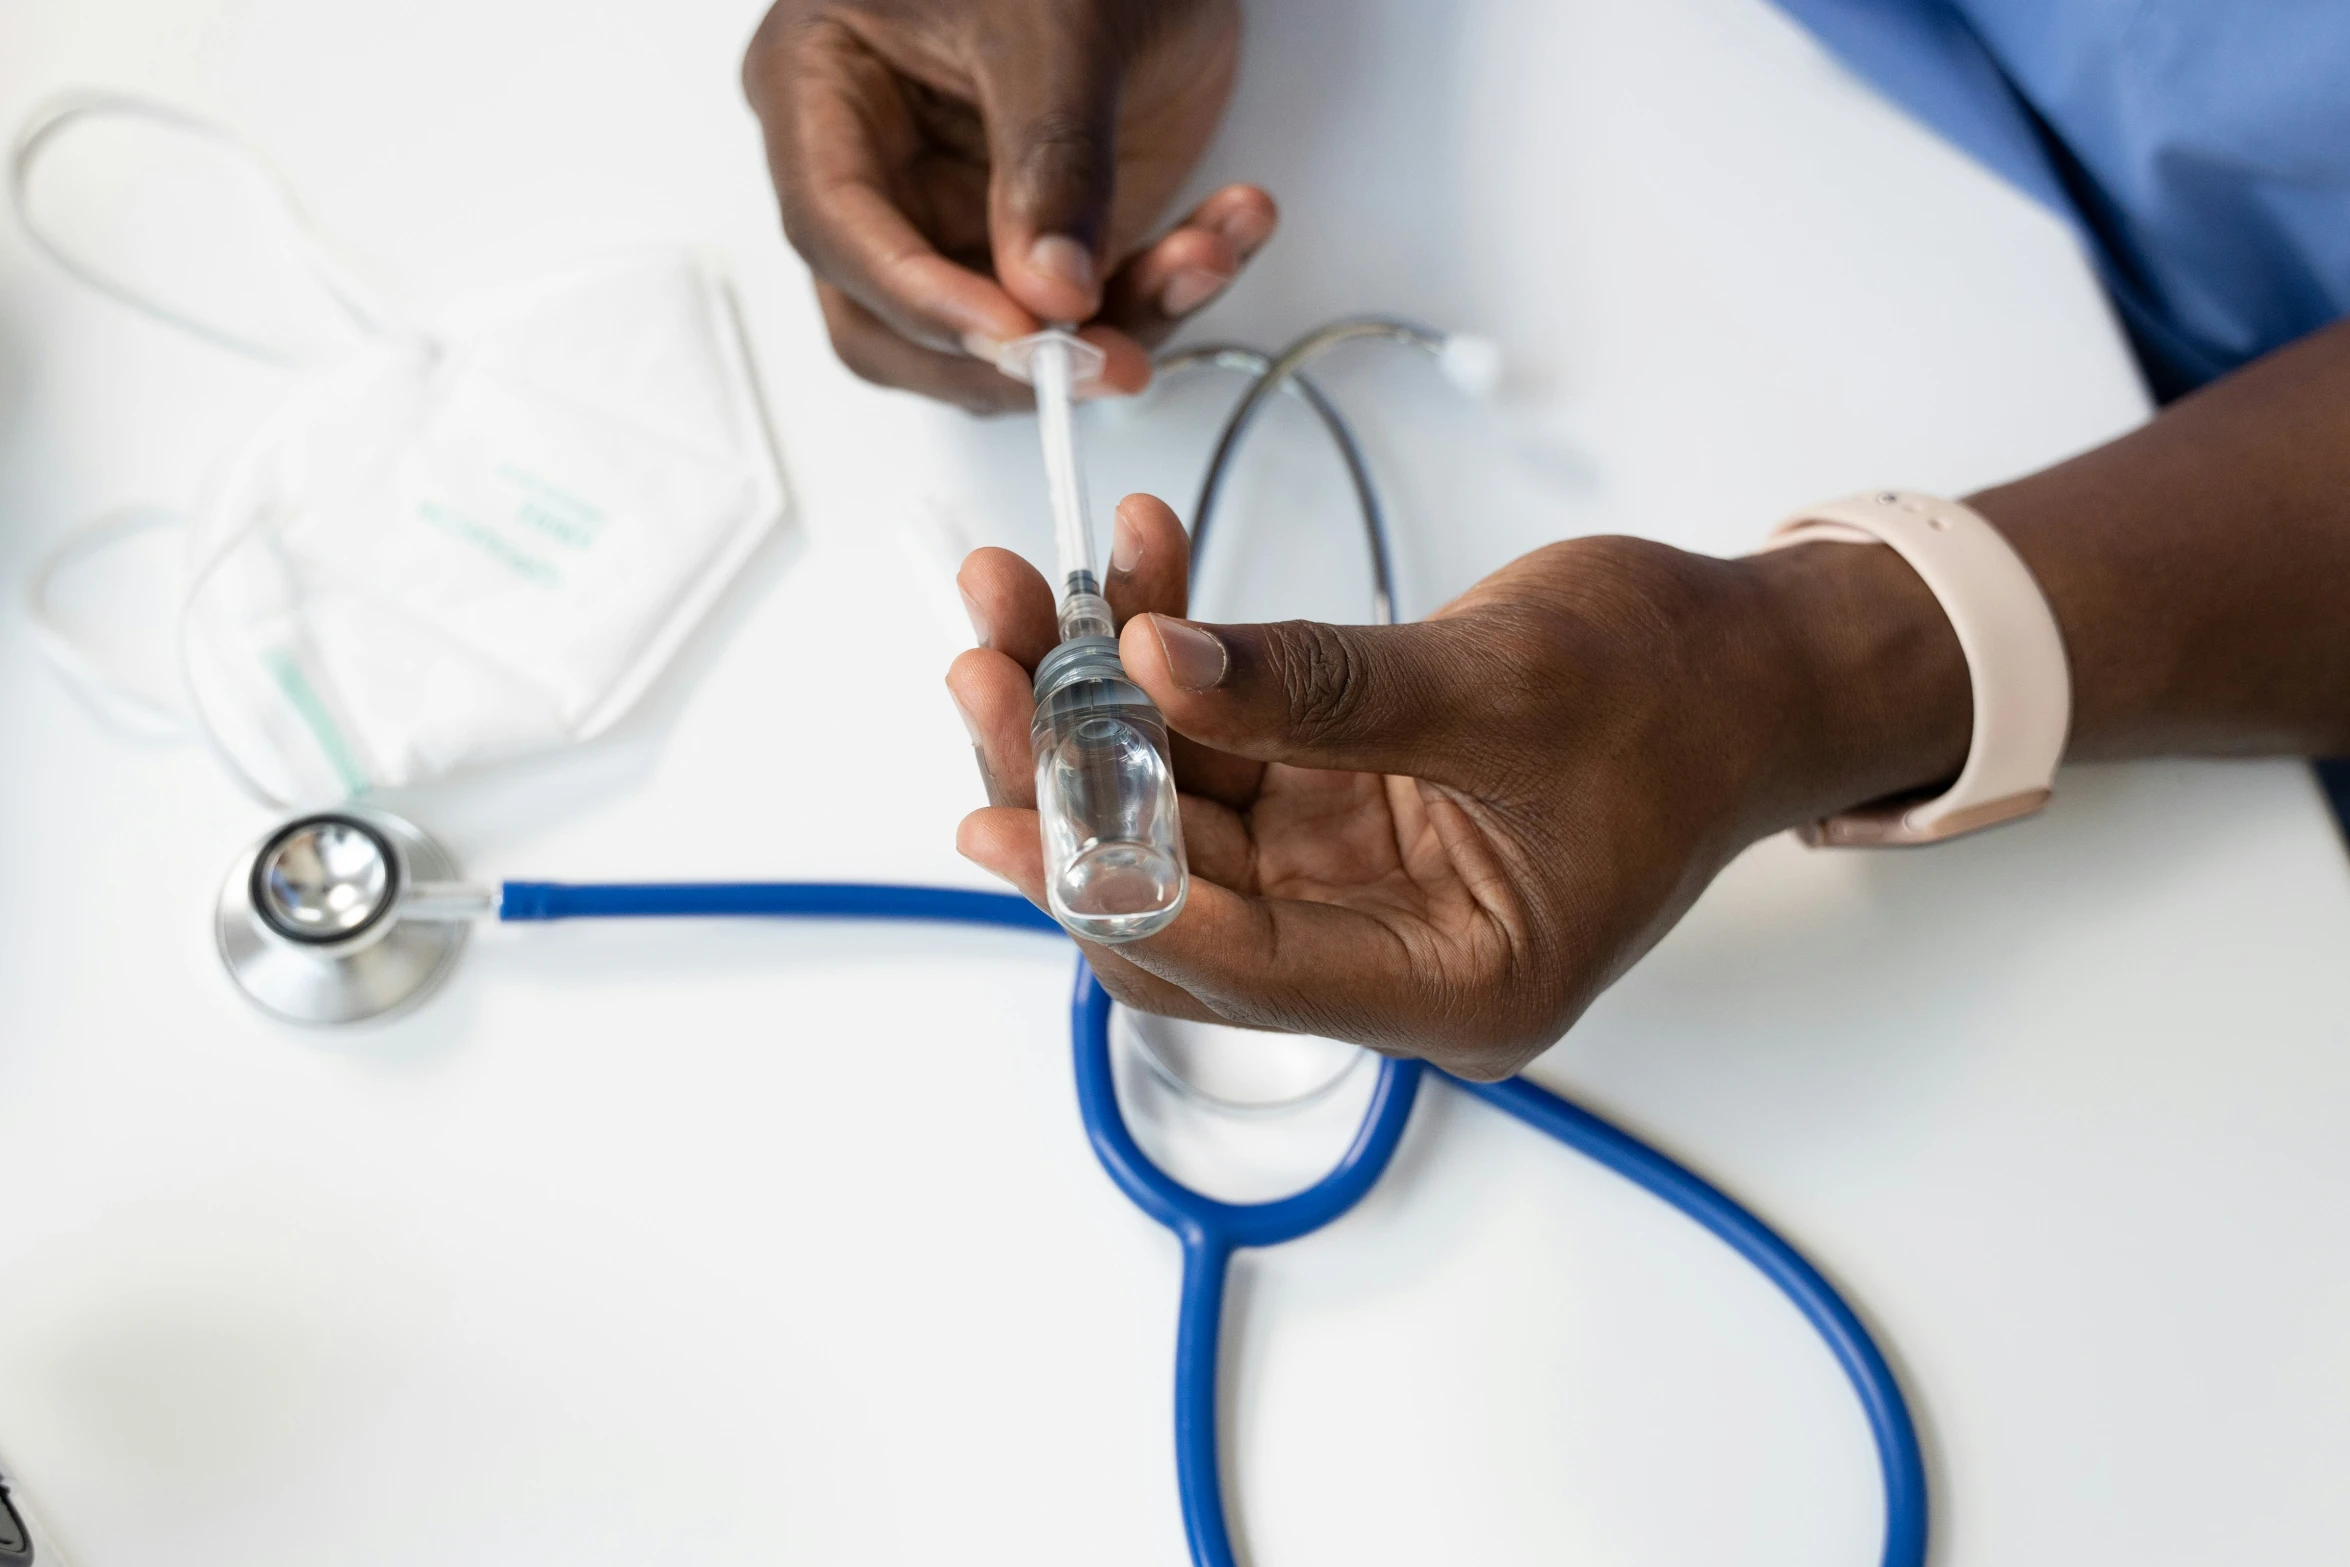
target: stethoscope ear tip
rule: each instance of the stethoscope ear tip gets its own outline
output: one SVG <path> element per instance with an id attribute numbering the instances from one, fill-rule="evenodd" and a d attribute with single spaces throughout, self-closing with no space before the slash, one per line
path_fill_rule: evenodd
<path id="1" fill-rule="evenodd" d="M 1445 338 L 1438 350 L 1438 360 L 1442 373 L 1462 393 L 1480 402 L 1491 400 L 1498 392 L 1506 367 L 1500 346 L 1490 338 L 1468 333 L 1454 333 Z"/>

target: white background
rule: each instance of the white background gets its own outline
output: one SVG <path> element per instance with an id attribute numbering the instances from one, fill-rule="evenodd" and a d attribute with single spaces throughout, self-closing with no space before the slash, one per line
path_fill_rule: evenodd
<path id="1" fill-rule="evenodd" d="M 268 820 L 199 751 L 135 745 L 92 718 L 36 656 L 18 600 L 32 563 L 79 518 L 131 501 L 184 502 L 290 383 L 146 323 L 58 277 L 11 231 L 0 239 L 0 1165 L 0 1445 L 79 1564 L 1182 1562 L 1167 1409 L 1177 1256 L 1092 1166 L 1066 1081 L 1065 951 L 1042 939 L 929 930 L 740 925 L 488 931 L 447 993 L 394 1026 L 324 1037 L 263 1022 L 216 971 L 206 925 L 217 877 Z M 1852 1291 L 1900 1365 L 1926 1430 L 1943 1564 L 2318 1560 L 2349 1536 L 2350 869 L 2299 767 L 2201 764 L 2074 770 L 2044 818 L 1925 854 L 1825 856 L 1763 845 L 1536 1070 L 1748 1198 Z M 2058 227 L 1872 99 L 1758 0 L 1264 1 L 1231 120 L 1201 179 L 1259 178 L 1284 202 L 1285 233 L 1204 330 L 1268 343 L 1346 310 L 1384 308 L 1494 335 L 1513 367 L 1501 407 L 1467 410 L 1419 364 L 1367 357 L 1332 372 L 1382 467 L 1416 611 L 1537 541 L 1613 528 L 1731 552 L 1794 503 L 1883 482 L 1960 492 L 2093 444 L 2144 410 L 2090 278 Z M 646 243 L 706 246 L 737 279 L 797 510 L 637 718 L 587 751 L 397 799 L 484 876 L 977 878 L 950 847 L 976 786 L 938 676 L 958 637 L 931 548 L 943 539 L 1045 542 L 1032 437 L 859 386 L 828 358 L 799 266 L 782 245 L 735 68 L 756 1 L 14 0 L 0 15 L 0 116 L 67 86 L 139 88 L 235 123 L 282 161 L 324 225 L 424 312 L 455 292 Z M 1387 1182 L 1334 1230 L 1240 1270 L 1226 1401 L 1237 1526 L 1255 1563 L 1860 1563 L 1874 1559 L 1879 1503 L 1865 1431 L 1828 1358 L 1756 1276 L 1659 1206 L 1467 1102 L 1432 1089 Z M 1239 488 L 1211 582 L 1226 613 L 1353 613 L 1362 582 L 1328 457 L 1278 421 Z M 1095 489 L 1192 487 L 1221 390 L 1199 385 L 1093 420 Z M 1163 1108 L 1160 1142 L 1265 1182 L 1330 1141 L 1328 1121 L 1204 1129 Z M 226 281 L 220 232 L 125 231 L 142 263 Z"/>

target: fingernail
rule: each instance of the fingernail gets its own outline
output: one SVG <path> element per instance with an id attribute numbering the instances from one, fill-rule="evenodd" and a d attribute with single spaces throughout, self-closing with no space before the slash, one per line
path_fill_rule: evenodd
<path id="1" fill-rule="evenodd" d="M 1031 247 L 1028 259 L 1034 269 L 1046 275 L 1067 282 L 1089 296 L 1094 290 L 1096 278 L 1095 265 L 1090 251 L 1076 240 L 1066 235 L 1053 234 L 1040 237 Z"/>
<path id="2" fill-rule="evenodd" d="M 1195 693 L 1211 690 L 1222 682 L 1229 668 L 1228 649 L 1214 634 L 1191 622 L 1160 615 L 1151 616 L 1153 628 L 1160 641 L 1170 673 L 1178 686 Z"/>
<path id="3" fill-rule="evenodd" d="M 1188 268 L 1176 273 L 1162 289 L 1160 308 L 1163 314 L 1172 317 L 1185 315 L 1196 309 L 1223 289 L 1230 280 L 1226 277 L 1201 268 Z"/>
<path id="4" fill-rule="evenodd" d="M 1115 515 L 1110 565 L 1113 572 L 1122 574 L 1132 570 L 1143 551 L 1142 531 L 1123 513 Z"/>
<path id="5" fill-rule="evenodd" d="M 964 333 L 961 342 L 966 353 L 991 365 L 1000 363 L 1003 347 L 1002 341 L 977 331 Z"/>
<path id="6" fill-rule="evenodd" d="M 969 592 L 958 587 L 958 591 L 973 629 L 977 647 L 986 648 L 991 647 L 991 627 L 985 612 Z"/>

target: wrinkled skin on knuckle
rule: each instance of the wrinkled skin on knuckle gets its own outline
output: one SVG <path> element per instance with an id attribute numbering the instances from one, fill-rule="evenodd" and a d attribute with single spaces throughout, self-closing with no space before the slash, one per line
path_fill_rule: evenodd
<path id="1" fill-rule="evenodd" d="M 1351 727 L 1358 718 L 1365 694 L 1364 682 L 1349 640 L 1337 628 L 1317 622 L 1291 621 L 1277 627 L 1266 648 L 1277 683 L 1287 697 L 1291 724 L 1300 739 L 1319 744 Z"/>
<path id="2" fill-rule="evenodd" d="M 1030 124 L 1017 167 L 1010 171 L 1014 206 L 1026 211 L 1053 211 L 1056 217 L 1064 216 L 1058 209 L 1071 206 L 1081 193 L 1108 186 L 1111 180 L 1113 151 L 1092 119 L 1078 112 L 1059 110 L 1045 114 Z M 1074 236 L 1088 245 L 1098 245 L 1104 237 L 1096 232 L 1078 232 Z M 1062 226 L 1075 230 L 1072 220 Z"/>
<path id="3" fill-rule="evenodd" d="M 1133 1011 L 1173 1017 L 1182 1016 L 1181 1012 L 1166 1003 L 1165 997 L 1139 982 L 1127 971 L 1114 965 L 1104 963 L 1092 965 L 1095 977 L 1116 1004 Z"/>
<path id="4" fill-rule="evenodd" d="M 1188 984 L 1187 991 L 1203 1008 L 1224 1024 L 1268 1032 L 1321 1034 L 1327 1037 L 1347 1037 L 1337 1029 L 1335 1019 L 1322 1019 L 1311 1000 L 1291 994 L 1286 987 L 1272 986 L 1260 989 Z"/>
<path id="5" fill-rule="evenodd" d="M 1580 1006 L 1562 1013 L 1538 1006 L 1513 1005 L 1466 1038 L 1450 1041 L 1428 1053 L 1432 1063 L 1455 1075 L 1477 1082 L 1495 1082 L 1511 1077 L 1549 1049 L 1566 1034 L 1582 1010 Z"/>
<path id="6" fill-rule="evenodd" d="M 1513 1075 L 1559 1040 L 1573 1019 L 1554 1015 L 1537 997 L 1504 993 L 1491 997 L 1476 1017 L 1467 1020 L 1452 1036 L 1430 1045 L 1424 1053 L 1431 1063 L 1456 1076 L 1479 1082 L 1496 1082 Z"/>
<path id="7" fill-rule="evenodd" d="M 1472 987 L 1464 987 L 1451 1015 L 1459 1020 L 1452 1034 L 1428 1052 L 1430 1061 L 1451 1073 L 1475 1081 L 1494 1082 L 1512 1075 L 1552 1046 L 1566 1033 L 1592 998 L 1574 979 L 1579 967 L 1556 940 L 1544 940 L 1521 958 L 1513 957 L 1503 971 Z"/>
<path id="8" fill-rule="evenodd" d="M 776 88 L 775 73 L 791 46 L 793 33 L 806 22 L 810 7 L 806 0 L 778 0 L 761 19 L 747 45 L 739 73 L 740 86 L 754 110 L 763 113 L 765 104 Z"/>

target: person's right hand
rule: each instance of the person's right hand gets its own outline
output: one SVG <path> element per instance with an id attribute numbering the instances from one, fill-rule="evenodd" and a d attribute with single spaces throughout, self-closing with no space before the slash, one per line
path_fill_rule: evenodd
<path id="1" fill-rule="evenodd" d="M 743 64 L 745 90 L 761 122 L 787 237 L 809 264 L 836 352 L 860 376 L 988 412 L 1030 405 L 1029 391 L 994 368 L 994 347 L 1055 322 L 1078 323 L 1108 357 L 1102 380 L 1111 391 L 1139 391 L 1149 380 L 1148 347 L 1221 290 L 1270 236 L 1277 218 L 1270 195 L 1251 185 L 1226 185 L 1155 241 L 1144 238 L 1197 161 L 1221 113 L 1237 64 L 1239 21 L 1235 0 L 778 0 L 756 33 Z"/>

